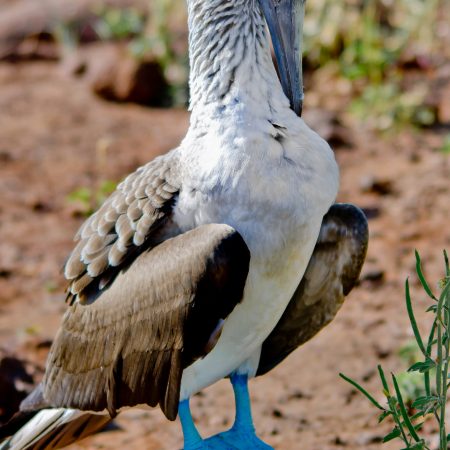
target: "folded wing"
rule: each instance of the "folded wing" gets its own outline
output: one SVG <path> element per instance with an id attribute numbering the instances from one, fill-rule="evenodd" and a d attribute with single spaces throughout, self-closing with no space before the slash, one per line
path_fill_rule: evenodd
<path id="1" fill-rule="evenodd" d="M 107 410 L 112 417 L 119 408 L 138 404 L 159 405 L 169 420 L 177 416 L 182 370 L 207 353 L 211 346 L 211 337 L 221 320 L 225 319 L 242 297 L 250 259 L 248 248 L 239 234 L 229 226 L 220 224 L 205 225 L 182 234 L 173 222 L 173 209 L 181 188 L 176 150 L 154 160 L 126 178 L 100 209 L 85 222 L 77 236 L 78 243 L 65 265 L 65 275 L 69 282 L 68 299 L 70 305 L 50 351 L 44 381 L 23 404 L 21 409 L 29 411 L 51 406 L 93 411 Z"/>
<path id="2" fill-rule="evenodd" d="M 205 225 L 166 241 L 139 255 L 131 265 L 117 274 L 114 281 L 94 302 L 85 304 L 75 302 L 69 308 L 50 351 L 43 387 L 44 399 L 53 406 L 99 411 L 107 409 L 112 416 L 119 408 L 138 404 L 159 405 L 167 417 L 173 420 L 177 414 L 182 370 L 207 352 L 208 341 L 221 319 L 225 319 L 241 299 L 247 275 L 250 255 L 246 245 L 240 235 L 228 225 Z"/>
<path id="3" fill-rule="evenodd" d="M 263 344 L 257 375 L 262 375 L 268 372 L 286 358 L 290 353 L 313 337 L 333 319 L 342 305 L 345 297 L 352 289 L 357 281 L 366 255 L 368 240 L 368 231 L 367 220 L 362 211 L 355 206 L 348 204 L 334 204 L 324 217 L 318 240 L 304 276 L 280 320 L 275 328 Z"/>

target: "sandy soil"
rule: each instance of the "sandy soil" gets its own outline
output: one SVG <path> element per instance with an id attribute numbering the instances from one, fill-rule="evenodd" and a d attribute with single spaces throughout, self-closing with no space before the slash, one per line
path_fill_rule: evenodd
<path id="1" fill-rule="evenodd" d="M 380 360 L 387 371 L 405 369 L 398 357 L 398 350 L 411 339 L 403 299 L 403 281 L 410 275 L 419 319 L 425 321 L 426 302 L 414 276 L 414 247 L 421 251 L 427 275 L 435 282 L 442 274 L 442 248 L 450 249 L 449 206 L 450 157 L 439 151 L 444 135 L 450 130 L 406 131 L 382 139 L 359 126 L 350 124 L 345 128 L 353 147 L 340 146 L 336 153 L 343 174 L 339 201 L 353 202 L 366 209 L 370 219 L 370 246 L 360 285 L 351 293 L 336 320 L 316 337 L 268 375 L 251 382 L 255 421 L 260 436 L 277 449 L 329 450 L 334 449 L 380 449 L 380 439 L 390 426 L 377 426 L 376 413 L 365 400 L 337 376 L 342 371 L 365 384 L 382 399 L 375 369 Z M 68 201 L 68 195 L 79 187 L 87 187 L 95 191 L 104 180 L 117 180 L 143 163 L 177 145 L 188 126 L 188 113 L 177 110 L 152 110 L 136 106 L 106 103 L 92 95 L 81 81 L 63 74 L 56 63 L 0 64 L 0 350 L 35 362 L 35 375 L 38 380 L 48 344 L 55 332 L 64 308 L 64 283 L 60 270 L 72 246 L 72 238 L 83 219 L 80 213 L 84 206 Z M 182 446 L 179 424 L 168 422 L 159 410 L 131 410 L 117 417 L 116 427 L 71 446 L 70 449 L 176 449 Z M 207 436 L 230 426 L 234 411 L 231 388 L 225 380 L 193 398 L 193 412 L 201 431 Z M 385 450 L 398 448 L 398 444 L 385 444 Z"/>

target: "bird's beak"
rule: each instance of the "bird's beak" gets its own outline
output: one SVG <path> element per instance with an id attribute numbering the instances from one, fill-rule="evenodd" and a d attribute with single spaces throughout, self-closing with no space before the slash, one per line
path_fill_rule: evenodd
<path id="1" fill-rule="evenodd" d="M 269 28 L 277 61 L 280 79 L 284 93 L 290 101 L 292 109 L 300 116 L 302 111 L 303 99 L 303 85 L 301 60 L 302 42 L 302 35 L 305 0 L 259 0 L 259 2 L 264 14 Z"/>

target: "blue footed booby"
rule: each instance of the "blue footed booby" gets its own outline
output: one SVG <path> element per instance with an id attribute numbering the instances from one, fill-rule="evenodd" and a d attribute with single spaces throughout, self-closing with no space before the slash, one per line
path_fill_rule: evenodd
<path id="1" fill-rule="evenodd" d="M 367 221 L 356 206 L 335 204 L 339 177 L 334 155 L 328 144 L 306 125 L 300 117 L 303 102 L 300 51 L 304 0 L 188 0 L 191 122 L 186 136 L 179 147 L 145 165 L 127 177 L 105 203 L 81 226 L 75 247 L 66 264 L 64 273 L 69 283 L 67 311 L 49 353 L 44 380 L 22 404 L 20 412 L 0 432 L 5 438 L 0 449 L 58 449 L 89 433 L 113 418 L 123 408 L 138 405 L 159 406 L 170 421 L 180 417 L 184 438 L 184 449 L 271 449 L 256 435 L 251 416 L 248 379 L 268 372 L 333 319 L 359 275 L 367 247 Z M 230 378 L 236 399 L 236 420 L 231 429 L 204 440 L 197 431 L 189 409 L 189 397 L 226 376 Z M 279 77 L 272 62 L 267 24 L 276 54 Z"/>

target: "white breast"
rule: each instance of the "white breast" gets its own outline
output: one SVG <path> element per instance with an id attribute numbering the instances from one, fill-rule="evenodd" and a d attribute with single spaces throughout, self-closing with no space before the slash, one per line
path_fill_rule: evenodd
<path id="1" fill-rule="evenodd" d="M 175 211 L 175 220 L 183 231 L 205 223 L 226 223 L 234 227 L 243 237 L 251 252 L 250 268 L 243 299 L 226 320 L 220 339 L 212 351 L 204 358 L 197 361 L 183 372 L 181 397 L 185 398 L 233 372 L 258 348 L 279 320 L 302 277 L 317 239 L 322 218 L 335 199 L 338 183 L 338 171 L 331 149 L 322 139 L 305 125 L 303 121 L 294 116 L 287 137 L 280 142 L 272 138 L 273 127 L 267 120 L 254 123 L 252 127 L 234 125 L 228 130 L 209 124 L 208 132 L 193 139 L 188 135 L 183 145 L 182 154 L 183 187 Z"/>

